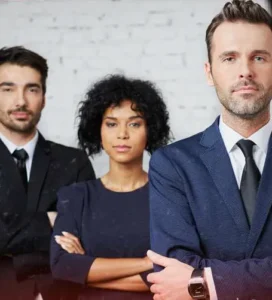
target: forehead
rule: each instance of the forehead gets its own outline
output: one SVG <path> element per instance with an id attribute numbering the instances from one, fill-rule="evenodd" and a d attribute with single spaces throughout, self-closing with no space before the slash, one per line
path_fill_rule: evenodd
<path id="1" fill-rule="evenodd" d="M 212 53 L 219 54 L 225 51 L 250 52 L 256 50 L 265 50 L 272 53 L 272 32 L 270 28 L 265 24 L 253 24 L 245 22 L 240 21 L 238 22 L 224 22 L 217 27 L 214 33 L 212 40 Z"/>
<path id="2" fill-rule="evenodd" d="M 125 100 L 121 102 L 120 105 L 116 106 L 111 106 L 105 111 L 104 116 L 112 117 L 117 118 L 129 118 L 133 116 L 140 116 L 140 113 L 132 109 L 133 108 L 135 107 L 135 103 L 134 105 L 130 100 Z"/>
<path id="3" fill-rule="evenodd" d="M 30 82 L 34 83 L 40 83 L 41 81 L 41 75 L 37 70 L 27 66 L 21 66 L 13 64 L 5 63 L 7 64 L 0 65 L 0 82 L 12 82 L 19 85 L 21 84 L 22 85 Z"/>

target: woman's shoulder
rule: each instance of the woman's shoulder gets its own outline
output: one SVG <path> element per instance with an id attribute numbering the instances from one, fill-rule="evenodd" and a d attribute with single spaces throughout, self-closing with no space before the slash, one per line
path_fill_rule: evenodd
<path id="1" fill-rule="evenodd" d="M 85 181 L 79 182 L 77 182 L 67 186 L 65 186 L 59 189 L 58 194 L 64 194 L 62 193 L 71 194 L 77 193 L 81 194 L 91 190 L 96 189 L 99 185 L 99 180 L 101 179 L 96 179 L 92 180 Z"/>
<path id="2" fill-rule="evenodd" d="M 58 206 L 62 205 L 69 206 L 70 208 L 74 206 L 78 207 L 81 205 L 79 204 L 84 205 L 84 202 L 89 201 L 88 199 L 90 199 L 92 194 L 96 193 L 99 185 L 99 179 L 94 179 L 96 180 L 91 180 L 80 182 L 74 183 L 70 185 L 60 188 L 57 194 L 58 198 Z"/>

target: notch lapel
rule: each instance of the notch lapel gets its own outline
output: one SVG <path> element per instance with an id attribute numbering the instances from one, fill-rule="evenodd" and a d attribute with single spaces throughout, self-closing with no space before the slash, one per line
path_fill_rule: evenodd
<path id="1" fill-rule="evenodd" d="M 204 132 L 201 140 L 201 144 L 206 147 L 205 152 L 200 155 L 203 162 L 209 171 L 212 178 L 229 211 L 229 212 L 238 228 L 242 233 L 248 233 L 249 227 L 240 194 L 229 156 L 219 130 L 218 123 L 218 118 L 215 123 Z"/>
<path id="2" fill-rule="evenodd" d="M 51 154 L 51 149 L 49 144 L 43 137 L 39 132 L 38 141 L 35 150 L 31 170 L 29 183 L 28 188 L 28 211 L 36 211 L 39 203 L 41 190 L 42 190 L 50 162 Z"/>
<path id="3" fill-rule="evenodd" d="M 254 214 L 250 233 L 248 241 L 248 248 L 247 257 L 251 257 L 260 236 L 263 230 L 264 226 L 269 214 L 271 214 L 272 196 L 272 181 L 271 177 L 272 163 L 272 136 L 270 136 L 268 150 L 263 172 L 261 178 L 261 179 L 257 195 L 255 212 Z"/>

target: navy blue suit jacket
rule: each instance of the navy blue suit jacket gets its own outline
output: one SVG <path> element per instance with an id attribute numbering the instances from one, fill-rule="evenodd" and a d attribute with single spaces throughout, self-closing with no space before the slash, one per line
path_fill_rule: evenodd
<path id="1" fill-rule="evenodd" d="M 272 197 L 272 139 L 270 138 L 269 146 L 266 160 L 258 191 L 256 208 L 251 227 L 248 225 L 240 194 L 230 160 L 218 127 L 218 119 L 214 124 L 203 132 L 160 149 L 154 153 L 151 159 L 149 176 L 150 180 L 151 248 L 162 255 L 175 258 L 196 268 L 211 267 L 219 300 L 228 299 L 250 300 L 255 299 L 259 300 L 272 299 L 272 215 L 271 211 Z"/>

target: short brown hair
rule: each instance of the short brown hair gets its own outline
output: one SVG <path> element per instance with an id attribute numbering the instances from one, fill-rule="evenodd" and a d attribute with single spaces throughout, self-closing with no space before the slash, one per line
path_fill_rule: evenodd
<path id="1" fill-rule="evenodd" d="M 208 59 L 211 64 L 212 59 L 211 58 L 211 54 L 212 38 L 215 31 L 217 27 L 225 21 L 229 22 L 244 21 L 249 23 L 262 24 L 266 24 L 272 31 L 272 17 L 263 7 L 256 3 L 251 0 L 235 0 L 226 3 L 220 13 L 215 16 L 206 31 L 206 43 L 207 45 Z"/>
<path id="2" fill-rule="evenodd" d="M 48 66 L 45 58 L 34 52 L 21 46 L 15 46 L 13 47 L 9 47 L 11 48 L 5 47 L 0 49 L 0 65 L 2 65 L 6 63 L 12 64 L 20 66 L 25 66 L 30 67 L 36 70 L 40 73 L 41 77 L 42 86 L 44 95 L 46 92 L 46 81 L 48 74 Z"/>

